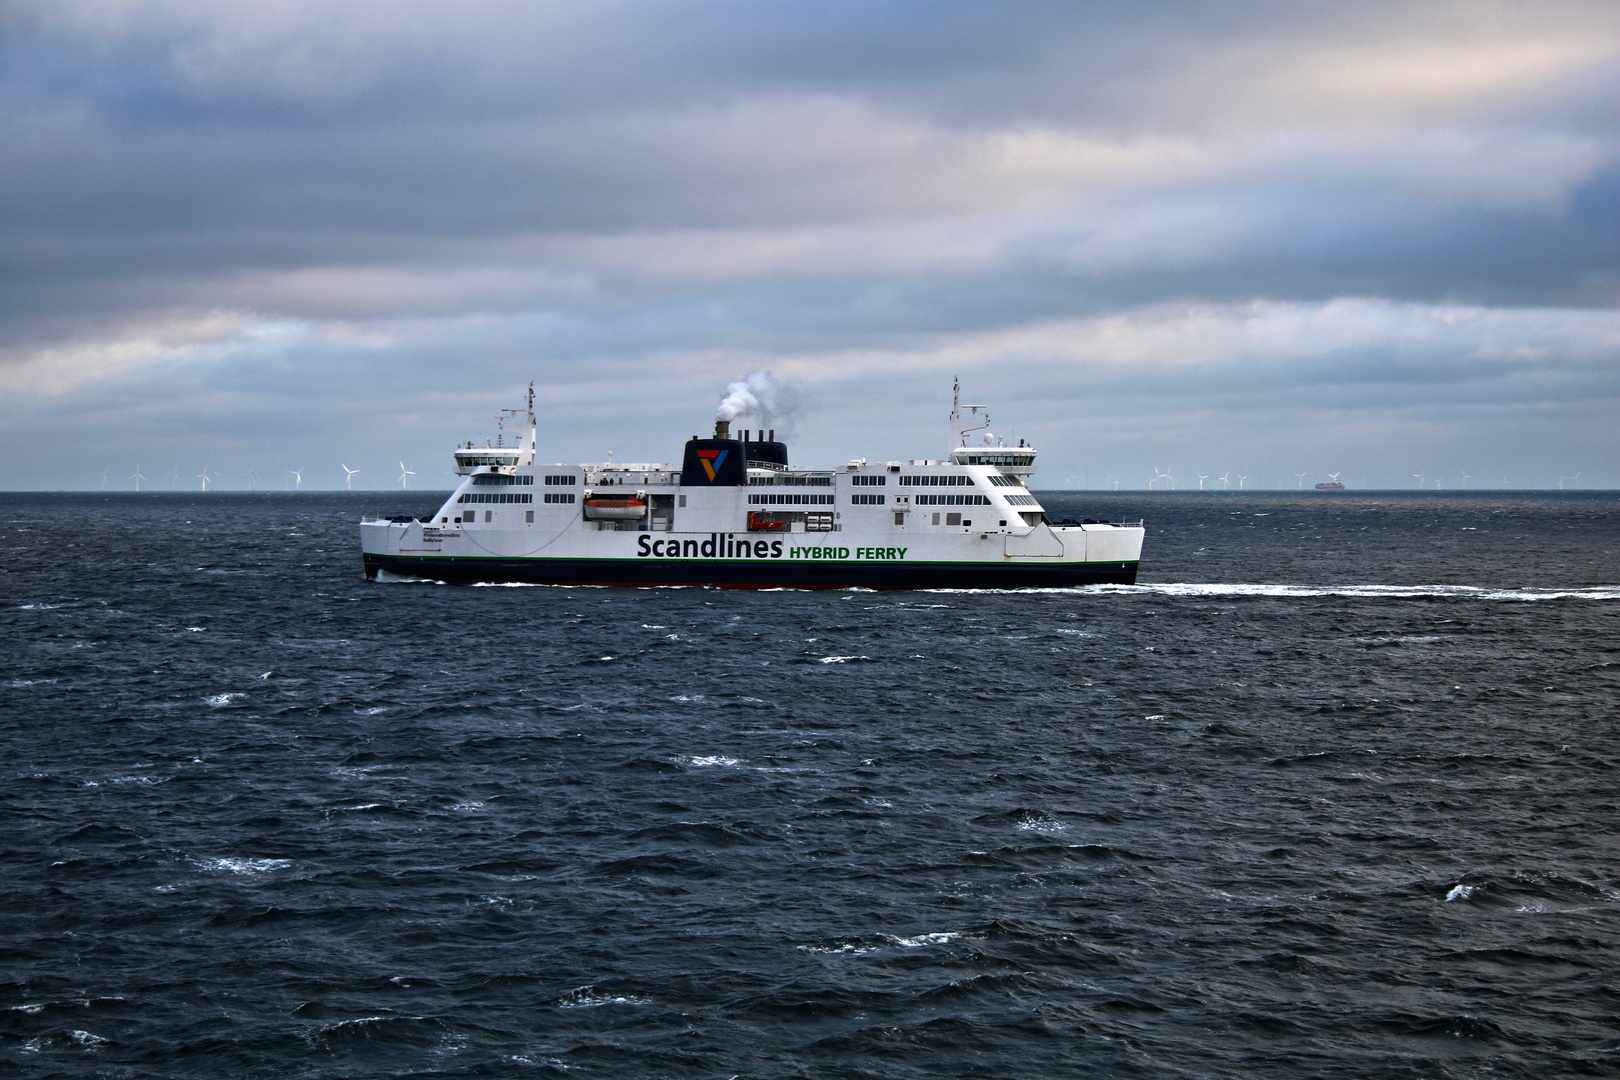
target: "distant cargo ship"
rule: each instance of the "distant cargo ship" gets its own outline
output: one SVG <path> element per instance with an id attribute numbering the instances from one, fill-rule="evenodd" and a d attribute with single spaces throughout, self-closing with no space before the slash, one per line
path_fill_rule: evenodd
<path id="1" fill-rule="evenodd" d="M 1338 474 L 1329 474 L 1332 478 L 1331 482 L 1315 484 L 1315 489 L 1319 491 L 1345 491 L 1345 486 L 1338 478 Z"/>

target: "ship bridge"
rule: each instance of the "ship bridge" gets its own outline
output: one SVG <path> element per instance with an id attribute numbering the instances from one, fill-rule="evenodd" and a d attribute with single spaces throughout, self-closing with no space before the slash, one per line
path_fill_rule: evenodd
<path id="1" fill-rule="evenodd" d="M 959 381 L 953 381 L 953 404 L 950 416 L 949 459 L 952 464 L 992 466 L 1005 475 L 1016 477 L 1021 484 L 1027 484 L 1027 479 L 1034 474 L 1036 451 L 1021 439 L 1016 447 L 1005 446 L 1002 441 L 988 431 L 990 420 L 988 408 L 983 405 L 961 405 Z M 973 445 L 969 436 L 984 432 Z"/>

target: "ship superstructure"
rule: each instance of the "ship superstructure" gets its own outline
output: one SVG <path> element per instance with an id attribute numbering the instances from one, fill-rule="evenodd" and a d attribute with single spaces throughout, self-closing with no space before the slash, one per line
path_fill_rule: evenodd
<path id="1" fill-rule="evenodd" d="M 712 437 L 691 437 L 679 463 L 545 464 L 536 460 L 537 433 L 531 386 L 527 410 L 505 410 L 503 427 L 523 416 L 528 430 L 513 442 L 455 449 L 460 485 L 432 517 L 371 520 L 360 523 L 366 575 L 388 573 L 464 583 L 507 582 L 576 585 L 695 585 L 748 588 L 1002 588 L 1135 582 L 1144 533 L 1141 523 L 1053 522 L 1027 485 L 1037 451 L 1031 446 L 1008 447 L 979 433 L 990 426 L 986 407 L 953 405 L 948 453 L 943 459 L 851 460 L 839 468 L 797 469 L 772 429 L 731 431 L 729 421 L 717 420 Z"/>

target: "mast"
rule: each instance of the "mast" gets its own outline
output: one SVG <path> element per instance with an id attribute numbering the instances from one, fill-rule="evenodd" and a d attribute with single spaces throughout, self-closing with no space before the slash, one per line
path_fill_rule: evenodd
<path id="1" fill-rule="evenodd" d="M 987 406 L 981 405 L 967 405 L 968 415 L 965 421 L 961 414 L 959 377 L 954 377 L 953 382 L 953 404 L 950 416 L 950 435 L 948 452 L 966 446 L 966 438 L 969 433 L 986 429 L 991 424 Z"/>

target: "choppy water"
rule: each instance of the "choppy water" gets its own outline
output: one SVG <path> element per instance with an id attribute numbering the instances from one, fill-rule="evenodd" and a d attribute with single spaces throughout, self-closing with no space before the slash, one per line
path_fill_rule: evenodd
<path id="1" fill-rule="evenodd" d="M 431 496 L 1 496 L 0 660 L 0 1072 L 23 1076 L 1140 1077 L 1514 1077 L 1620 1073 L 1620 852 L 1616 839 L 1620 504 L 1613 495 L 1308 495 L 1052 497 L 1059 513 L 1149 518 L 1142 588 L 996 594 L 465 588 L 363 581 L 354 524 L 361 511 L 429 512 Z"/>

